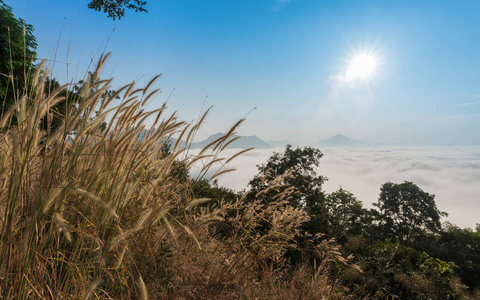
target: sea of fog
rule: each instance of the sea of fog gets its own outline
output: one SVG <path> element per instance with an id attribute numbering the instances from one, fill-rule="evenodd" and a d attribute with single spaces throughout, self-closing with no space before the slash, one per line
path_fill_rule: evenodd
<path id="1" fill-rule="evenodd" d="M 344 148 L 325 147 L 321 150 L 324 155 L 320 162 L 318 173 L 329 178 L 322 188 L 328 193 L 336 190 L 340 187 L 351 192 L 369 208 L 377 201 L 380 191 L 380 186 L 387 182 L 400 183 L 404 181 L 411 181 L 427 192 L 435 195 L 437 206 L 440 210 L 448 213 L 450 217 L 443 219 L 462 227 L 469 227 L 474 228 L 476 223 L 480 223 L 480 147 L 376 147 L 368 148 L 364 147 Z M 258 171 L 256 166 L 265 163 L 273 152 L 284 152 L 283 148 L 255 150 L 246 153 L 230 162 L 227 167 L 236 169 L 236 171 L 218 176 L 218 184 L 235 190 L 246 190 L 248 182 Z M 223 157 L 230 157 L 240 150 L 229 149 L 223 153 Z M 191 170 L 192 175 L 198 174 L 200 163 Z M 207 177 L 220 167 L 218 166 L 211 169 Z"/>

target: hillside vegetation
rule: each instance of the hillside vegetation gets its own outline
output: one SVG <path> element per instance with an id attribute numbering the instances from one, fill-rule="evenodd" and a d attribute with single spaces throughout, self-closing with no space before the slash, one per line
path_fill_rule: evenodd
<path id="1" fill-rule="evenodd" d="M 382 298 L 461 298 L 478 296 L 473 289 L 478 287 L 478 261 L 479 231 L 464 230 L 450 224 L 440 226 L 441 212 L 436 209 L 434 197 L 409 182 L 383 184 L 376 211 L 364 209 L 351 193 L 341 190 L 327 195 L 320 189 L 325 178 L 315 173 L 322 154 L 318 149 L 287 147 L 285 153 L 275 153 L 252 180 L 248 194 L 240 194 L 211 184 L 204 179 L 192 180 L 188 175 L 189 166 L 202 160 L 204 174 L 212 167 L 216 172 L 214 178 L 229 170 L 224 167 L 231 159 L 220 158 L 240 121 L 224 136 L 214 141 L 196 156 L 188 155 L 188 147 L 168 144 L 169 137 L 174 135 L 190 144 L 203 119 L 194 125 L 178 121 L 175 115 L 164 116 L 165 105 L 154 111 L 145 111 L 144 106 L 155 92 L 129 85 L 110 93 L 110 80 L 99 80 L 100 70 L 107 57 L 102 57 L 96 69 L 78 92 L 68 91 L 66 86 L 47 91 L 48 71 L 39 64 L 28 89 L 24 89 L 0 121 L 3 132 L 0 139 L 0 234 L 0 291 L 4 299 L 47 298 L 116 298 L 259 299 Z M 145 119 L 153 117 L 156 131 L 143 136 Z M 111 102 L 120 97 L 120 106 L 111 107 Z M 52 130 L 54 117 L 62 121 Z M 64 102 L 64 109 L 64 115 L 56 107 Z M 107 113 L 114 116 L 105 124 Z"/>
<path id="2" fill-rule="evenodd" d="M 145 108 L 158 90 L 150 90 L 158 76 L 143 88 L 137 88 L 134 83 L 112 91 L 110 79 L 102 79 L 100 74 L 109 54 L 99 59 L 95 69 L 77 85 L 62 85 L 51 77 L 44 63 L 32 64 L 36 53 L 29 64 L 0 64 L 2 105 L 0 120 L 0 298 L 6 299 L 402 299 L 478 299 L 480 283 L 480 226 L 472 230 L 441 222 L 446 213 L 437 209 L 434 197 L 411 182 L 382 184 L 375 209 L 367 209 L 349 192 L 342 189 L 328 195 L 321 189 L 326 177 L 315 173 L 323 155 L 319 149 L 286 147 L 285 153 L 274 153 L 250 182 L 247 192 L 240 193 L 215 185 L 215 178 L 231 170 L 227 164 L 247 150 L 243 150 L 227 159 L 221 154 L 235 139 L 235 130 L 244 120 L 240 120 L 225 134 L 213 140 L 196 155 L 190 153 L 190 147 L 208 111 L 194 123 L 187 123 L 165 113 L 166 104 L 150 112 Z M 200 175 L 195 181 L 188 175 L 192 164 L 202 164 Z M 11 26 L 23 26 L 21 22 L 14 22 L 12 13 L 2 4 L 2 17 L 12 21 Z M 28 31 L 11 31 L 28 36 Z M 37 47 L 33 39 L 28 47 Z M 156 130 L 146 130 L 147 123 Z M 208 179 L 201 176 L 207 174 L 214 174 Z"/>
<path id="3" fill-rule="evenodd" d="M 0 197 L 0 292 L 5 299 L 45 298 L 199 298 L 246 298 L 296 294 L 312 297 L 342 293 L 340 289 L 331 284 L 326 272 L 329 260 L 347 263 L 335 246 L 321 242 L 323 258 L 314 272 L 304 265 L 294 267 L 287 262 L 285 252 L 298 248 L 294 238 L 301 235 L 300 227 L 308 218 L 305 212 L 288 205 L 287 200 L 291 192 L 281 193 L 267 206 L 256 200 L 245 202 L 242 196 L 232 202 L 206 206 L 209 199 L 199 198 L 192 190 L 193 182 L 187 176 L 189 166 L 196 161 L 205 161 L 204 172 L 221 161 L 220 155 L 235 127 L 195 157 L 186 155 L 189 149 L 165 144 L 169 136 L 175 134 L 189 141 L 198 129 L 203 118 L 196 124 L 187 124 L 176 119 L 175 115 L 163 116 L 164 106 L 154 111 L 144 111 L 143 107 L 155 92 L 135 88 L 133 83 L 113 93 L 108 93 L 110 80 L 100 80 L 98 76 L 106 57 L 99 60 L 98 67 L 78 92 L 67 91 L 66 86 L 47 92 L 48 72 L 39 65 L 28 89 L 24 89 L 0 121 L 3 132 L 0 139 L 0 182 L 2 186 Z M 140 138 L 147 117 L 154 117 L 155 133 Z M 54 130 L 41 129 L 51 127 L 54 116 L 62 121 Z M 69 102 L 63 114 L 55 108 L 62 102 Z M 109 108 L 112 101 L 122 95 L 119 107 Z M 108 113 L 114 113 L 107 126 L 102 126 Z M 283 186 L 281 177 L 269 190 Z M 217 175 L 228 170 L 219 168 Z"/>

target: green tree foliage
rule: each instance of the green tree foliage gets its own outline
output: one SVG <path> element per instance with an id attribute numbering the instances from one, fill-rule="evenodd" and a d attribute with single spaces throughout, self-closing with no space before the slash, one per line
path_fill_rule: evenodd
<path id="1" fill-rule="evenodd" d="M 218 186 L 217 180 L 211 184 L 208 180 L 204 179 L 198 180 L 192 180 L 192 192 L 195 198 L 210 198 L 212 201 L 212 203 L 219 204 L 223 202 L 231 203 L 234 202 L 241 197 L 241 194 L 227 188 Z"/>
<path id="2" fill-rule="evenodd" d="M 96 11 L 102 11 L 108 14 L 108 16 L 114 20 L 117 18 L 120 19 L 125 15 L 125 9 L 133 9 L 137 12 L 148 12 L 144 7 L 147 3 L 147 1 L 133 0 L 93 0 L 88 4 L 88 8 L 93 9 Z"/>
<path id="3" fill-rule="evenodd" d="M 44 117 L 41 124 L 41 128 L 46 131 L 51 132 L 58 128 L 64 122 L 65 116 L 65 112 L 67 108 L 67 98 L 69 93 L 66 88 L 63 88 L 61 92 L 57 95 L 65 99 L 49 109 L 49 113 Z M 61 87 L 60 83 L 54 78 L 46 77 L 45 82 L 45 88 L 44 92 L 46 96 L 50 95 L 54 91 L 60 89 Z"/>
<path id="4" fill-rule="evenodd" d="M 284 153 L 275 152 L 268 160 L 266 164 L 257 166 L 259 173 L 251 180 L 249 184 L 251 188 L 249 198 L 261 199 L 267 204 L 275 200 L 278 195 L 284 193 L 286 189 L 290 189 L 291 193 L 289 197 L 289 202 L 293 207 L 302 209 L 309 215 L 310 219 L 304 226 L 305 230 L 312 234 L 320 233 L 325 233 L 328 227 L 328 222 L 326 217 L 325 196 L 321 188 L 323 183 L 327 178 L 317 174 L 317 170 L 319 165 L 320 160 L 323 155 L 319 149 L 309 147 L 292 149 L 291 145 L 287 145 Z M 283 177 L 282 187 L 278 187 L 275 181 L 278 176 L 289 173 L 289 175 Z M 262 191 L 262 195 L 257 195 L 259 191 Z"/>
<path id="5" fill-rule="evenodd" d="M 49 108 L 47 115 L 43 119 L 41 125 L 41 129 L 51 133 L 61 126 L 65 120 L 65 116 L 68 115 L 68 111 L 77 109 L 82 102 L 84 98 L 92 95 L 99 90 L 95 88 L 89 88 L 100 81 L 100 79 L 95 77 L 96 75 L 91 72 L 89 72 L 86 80 L 81 80 L 70 89 L 61 86 L 59 82 L 54 78 L 46 77 L 45 82 L 45 88 L 44 92 L 46 97 L 56 90 L 61 90 L 57 96 L 63 99 L 54 106 Z M 101 105 L 107 97 L 111 97 L 116 92 L 113 90 L 106 90 L 101 97 Z M 102 132 L 106 129 L 107 123 L 103 121 L 99 126 Z M 98 117 L 98 111 L 96 111 L 92 120 Z M 88 93 L 85 90 L 90 89 Z M 117 95 L 115 98 L 120 99 Z"/>
<path id="6" fill-rule="evenodd" d="M 31 72 L 37 56 L 36 50 L 37 46 L 36 39 L 33 34 L 34 29 L 32 25 L 28 24 L 21 18 L 17 19 L 12 12 L 12 8 L 0 2 L 0 88 L 1 114 L 12 105 L 20 90 L 24 90 L 29 85 Z"/>
<path id="7" fill-rule="evenodd" d="M 384 237 L 391 238 L 395 241 L 413 243 L 421 237 L 429 233 L 439 233 L 441 229 L 440 217 L 448 215 L 438 210 L 434 199 L 434 195 L 425 192 L 412 182 L 405 181 L 404 183 L 398 184 L 387 182 L 381 186 L 381 193 L 377 203 L 373 203 L 378 209 L 375 213 L 379 228 Z"/>
<path id="8" fill-rule="evenodd" d="M 464 287 L 460 284 L 454 287 L 454 282 L 458 282 L 455 276 L 455 264 L 432 257 L 425 253 L 403 245 L 399 243 L 385 242 L 380 241 L 375 243 L 371 243 L 360 236 L 349 238 L 345 246 L 347 250 L 354 251 L 355 261 L 362 268 L 363 273 L 352 270 L 343 273 L 343 277 L 347 285 L 359 299 L 368 298 L 383 299 L 460 299 L 464 291 Z"/>
<path id="9" fill-rule="evenodd" d="M 453 261 L 459 268 L 457 272 L 462 279 L 462 282 L 473 288 L 480 288 L 480 229 L 478 225 L 475 231 L 469 228 L 462 229 L 457 226 L 450 223 L 446 223 L 438 239 L 434 244 L 427 245 L 428 253 L 447 261 Z"/>
<path id="10" fill-rule="evenodd" d="M 338 191 L 328 194 L 325 202 L 326 205 L 329 223 L 329 233 L 338 239 L 348 236 L 353 236 L 363 234 L 366 227 L 371 223 L 369 211 L 363 208 L 362 202 L 361 202 L 351 193 L 341 188 Z"/>
<path id="11" fill-rule="evenodd" d="M 354 255 L 363 272 L 350 268 L 341 269 L 334 275 L 342 278 L 353 294 L 361 298 L 369 297 L 403 299 L 431 298 L 436 299 L 460 298 L 467 293 L 457 274 L 472 288 L 478 281 L 478 244 L 476 238 L 480 236 L 475 232 L 452 227 L 443 232 L 439 218 L 447 214 L 439 211 L 434 200 L 434 195 L 425 192 L 412 182 L 396 184 L 388 182 L 381 186 L 381 193 L 375 209 L 366 210 L 353 194 L 341 188 L 335 192 L 325 195 L 321 188 L 325 178 L 316 174 L 322 153 L 316 148 L 295 149 L 288 145 L 284 153 L 274 153 L 265 164 L 258 166 L 259 172 L 250 182 L 251 191 L 248 198 L 260 200 L 265 205 L 272 203 L 281 195 L 285 195 L 291 188 L 288 200 L 290 205 L 303 210 L 310 219 L 302 225 L 302 237 L 311 237 L 317 234 L 324 234 L 342 244 L 345 250 L 344 255 Z M 286 256 L 292 264 L 297 265 L 307 260 L 313 262 L 313 256 L 309 255 L 309 239 L 303 240 L 297 237 L 297 241 L 304 252 L 289 251 Z M 434 251 L 432 247 L 440 244 L 442 250 Z M 285 173 L 280 183 L 277 176 Z M 459 252 L 462 258 L 454 258 Z M 465 280 L 469 276 L 472 280 Z"/>
<path id="12" fill-rule="evenodd" d="M 295 207 L 302 208 L 308 210 L 313 208 L 321 197 L 323 201 L 324 196 L 321 190 L 322 185 L 327 178 L 317 175 L 316 170 L 319 165 L 320 158 L 324 155 L 317 149 L 309 147 L 292 149 L 291 145 L 287 145 L 284 154 L 275 152 L 268 160 L 266 164 L 257 166 L 259 173 L 250 181 L 251 193 L 256 194 L 260 191 L 268 187 L 279 175 L 283 175 L 288 171 L 293 171 L 292 175 L 286 178 L 286 183 L 295 188 L 296 193 L 290 197 L 290 204 Z M 273 194 L 267 194 L 263 197 L 268 201 L 268 197 Z M 276 194 L 276 191 L 271 192 Z"/>
<path id="13" fill-rule="evenodd" d="M 27 90 L 30 93 L 36 93 L 35 89 L 30 89 L 31 81 L 31 77 L 36 67 L 35 62 L 37 55 L 36 51 L 37 46 L 36 39 L 33 34 L 34 29 L 32 25 L 28 24 L 22 19 L 15 18 L 10 7 L 2 3 L 0 6 L 0 102 L 1 100 L 0 114 L 2 114 L 12 106 L 14 102 L 20 98 Z M 57 96 L 64 99 L 58 102 L 55 106 L 49 108 L 48 112 L 41 122 L 41 129 L 51 132 L 60 126 L 63 122 L 67 107 L 74 108 L 77 103 L 78 94 L 75 90 L 69 91 L 65 88 Z M 44 90 L 45 96 L 49 95 L 52 91 L 58 90 L 62 87 L 59 82 L 53 78 L 46 77 Z M 12 120 L 12 124 L 16 123 L 15 116 Z"/>

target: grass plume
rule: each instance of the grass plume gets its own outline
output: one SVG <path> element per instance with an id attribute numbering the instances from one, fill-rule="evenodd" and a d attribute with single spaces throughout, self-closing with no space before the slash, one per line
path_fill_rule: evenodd
<path id="1" fill-rule="evenodd" d="M 308 219 L 304 212 L 285 205 L 293 190 L 288 188 L 268 207 L 258 201 L 246 205 L 241 196 L 235 203 L 210 204 L 210 198 L 196 198 L 191 191 L 191 179 L 184 176 L 189 166 L 198 161 L 204 162 L 199 179 L 218 165 L 215 177 L 232 170 L 224 165 L 250 149 L 241 151 L 227 160 L 222 157 L 222 150 L 228 146 L 235 131 L 244 120 L 240 120 L 223 136 L 212 142 L 196 156 L 188 156 L 189 146 L 210 109 L 203 113 L 195 125 L 178 120 L 175 113 L 165 117 L 166 105 L 149 112 L 145 107 L 158 90 L 149 91 L 157 76 L 144 88 L 137 89 L 133 82 L 109 94 L 111 80 L 100 80 L 101 69 L 109 55 L 101 56 L 95 70 L 74 99 L 74 93 L 63 93 L 66 85 L 46 94 L 44 84 L 48 71 L 39 65 L 32 81 L 31 89 L 19 93 L 12 108 L 1 117 L 0 126 L 5 129 L 0 136 L 0 292 L 4 299 L 50 298 L 54 299 L 139 298 L 229 298 L 233 295 L 249 298 L 291 291 L 286 285 L 284 253 L 295 246 L 294 240 L 302 223 Z M 74 104 L 59 113 L 63 122 L 52 131 L 52 108 L 63 100 Z M 171 136 L 180 138 L 170 153 L 163 150 Z M 317 272 L 314 279 L 328 284 L 328 277 Z M 145 134 L 146 122 L 152 117 L 154 129 Z M 227 240 L 220 233 L 220 228 L 230 227 Z M 111 106 L 117 97 L 121 98 L 119 106 Z M 112 114 L 105 129 L 100 125 Z M 187 146 L 181 147 L 180 140 L 185 137 Z M 41 130 L 43 122 L 47 122 L 47 130 Z M 305 276 L 310 271 L 296 270 Z M 281 184 L 281 177 L 275 184 Z"/>

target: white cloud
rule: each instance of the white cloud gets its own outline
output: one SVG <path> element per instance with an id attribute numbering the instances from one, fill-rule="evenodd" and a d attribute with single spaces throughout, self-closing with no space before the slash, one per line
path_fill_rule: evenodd
<path id="1" fill-rule="evenodd" d="M 448 220 L 460 226 L 474 227 L 476 223 L 480 223 L 480 218 L 477 213 L 480 209 L 480 185 L 480 147 L 398 147 L 396 148 L 378 148 L 324 149 L 325 155 L 320 172 L 331 179 L 323 187 L 329 192 L 336 190 L 340 185 L 355 194 L 368 207 L 378 199 L 380 185 L 388 181 L 399 183 L 406 181 L 412 181 L 425 191 L 436 195 L 437 208 L 450 214 Z"/>
<path id="2" fill-rule="evenodd" d="M 427 192 L 436 195 L 436 202 L 439 209 L 447 212 L 450 216 L 446 219 L 462 227 L 475 227 L 475 223 L 480 223 L 478 212 L 480 208 L 480 147 L 381 147 L 377 148 L 322 148 L 324 155 L 320 162 L 319 174 L 326 176 L 330 179 L 324 184 L 324 189 L 328 192 L 333 192 L 341 186 L 352 193 L 368 207 L 372 207 L 372 203 L 377 201 L 381 185 L 389 181 L 396 183 L 400 183 L 406 180 L 411 181 Z M 257 173 L 256 165 L 265 163 L 273 150 L 256 150 L 233 161 L 230 165 L 238 171 L 219 177 L 219 184 L 238 190 L 246 188 L 249 180 Z M 234 149 L 229 149 L 226 155 L 233 155 Z M 283 149 L 276 149 L 277 152 L 283 152 Z"/>

